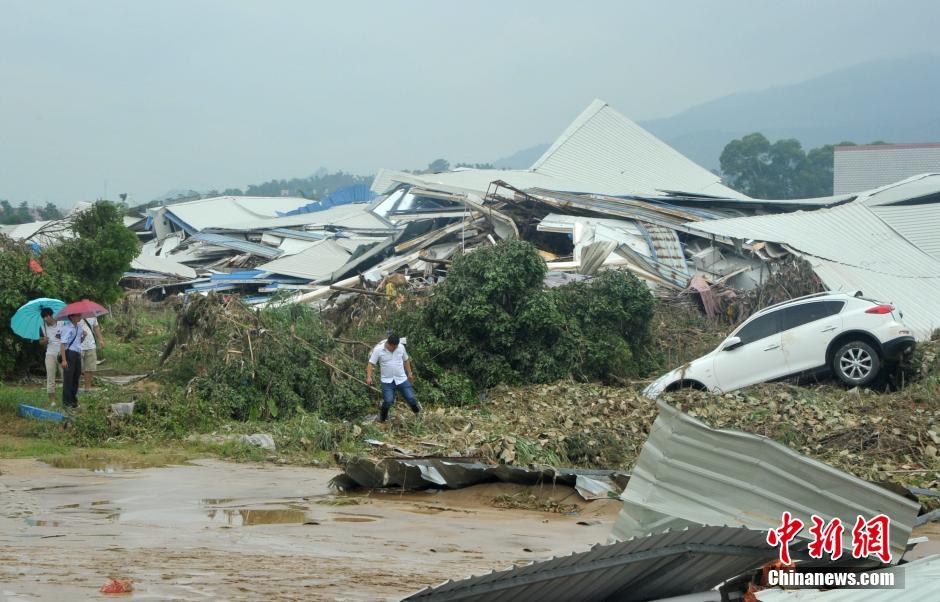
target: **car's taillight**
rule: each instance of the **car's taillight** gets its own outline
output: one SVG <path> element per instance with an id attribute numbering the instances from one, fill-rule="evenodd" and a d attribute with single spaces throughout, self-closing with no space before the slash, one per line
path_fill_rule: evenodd
<path id="1" fill-rule="evenodd" d="M 886 314 L 891 313 L 894 309 L 893 305 L 887 304 L 880 304 L 870 308 L 865 311 L 865 313 L 870 314 Z"/>

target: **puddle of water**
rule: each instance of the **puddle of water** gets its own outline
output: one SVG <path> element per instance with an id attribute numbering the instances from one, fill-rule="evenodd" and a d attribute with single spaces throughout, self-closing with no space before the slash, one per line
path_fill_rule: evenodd
<path id="1" fill-rule="evenodd" d="M 32 518 L 24 518 L 25 522 L 30 526 L 43 527 L 60 527 L 60 521 L 49 520 L 45 520 Z"/>
<path id="2" fill-rule="evenodd" d="M 213 522 L 222 522 L 231 526 L 247 526 L 271 524 L 303 524 L 308 520 L 305 512 L 300 510 L 286 509 L 223 509 L 207 511 L 207 517 Z"/>

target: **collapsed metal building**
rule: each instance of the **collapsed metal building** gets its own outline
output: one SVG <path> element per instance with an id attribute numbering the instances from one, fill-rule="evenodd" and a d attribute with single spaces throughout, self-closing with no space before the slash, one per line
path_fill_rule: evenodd
<path id="1" fill-rule="evenodd" d="M 575 273 L 588 276 L 603 268 L 630 269 L 661 295 L 686 291 L 708 297 L 714 289 L 748 290 L 764 282 L 787 256 L 805 258 L 829 290 L 858 292 L 899 304 L 918 339 L 928 338 L 940 319 L 940 175 L 927 174 L 863 193 L 812 199 L 770 200 L 750 198 L 723 185 L 719 177 L 686 158 L 602 101 L 595 100 L 528 170 L 460 169 L 439 173 L 413 173 L 384 169 L 377 173 L 370 190 L 341 190 L 320 201 L 287 197 L 215 197 L 149 209 L 145 225 L 152 234 L 128 277 L 157 285 L 149 293 L 155 298 L 179 292 L 238 291 L 250 302 L 267 303 L 275 292 L 288 302 L 319 303 L 337 294 L 370 289 L 397 272 L 413 287 L 427 286 L 445 275 L 447 262 L 456 254 L 513 237 L 536 243 L 552 273 Z"/>

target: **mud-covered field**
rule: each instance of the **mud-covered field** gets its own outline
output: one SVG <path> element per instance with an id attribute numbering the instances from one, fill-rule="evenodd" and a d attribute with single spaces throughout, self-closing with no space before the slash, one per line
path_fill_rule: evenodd
<path id="1" fill-rule="evenodd" d="M 103 599 L 98 590 L 110 577 L 131 578 L 136 590 L 124 600 L 394 600 L 430 585 L 523 562 L 587 549 L 592 544 L 606 541 L 620 504 L 615 501 L 584 502 L 573 490 L 562 487 L 526 488 L 504 484 L 483 485 L 459 491 L 340 497 L 327 486 L 336 470 L 229 463 L 207 459 L 183 466 L 142 469 L 58 469 L 34 460 L 0 460 L 0 601 Z M 577 515 L 495 508 L 491 502 L 497 496 L 534 493 L 580 507 Z"/>

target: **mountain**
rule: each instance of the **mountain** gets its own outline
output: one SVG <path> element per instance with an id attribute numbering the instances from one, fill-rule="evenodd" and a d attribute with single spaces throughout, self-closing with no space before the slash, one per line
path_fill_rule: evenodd
<path id="1" fill-rule="evenodd" d="M 498 169 L 527 169 L 551 146 L 547 143 L 543 143 L 518 151 L 511 155 L 493 162 L 494 167 Z"/>
<path id="2" fill-rule="evenodd" d="M 891 143 L 940 141 L 940 55 L 919 55 L 894 59 L 868 62 L 839 70 L 795 84 L 775 87 L 760 91 L 734 94 L 698 105 L 671 117 L 644 122 L 642 126 L 690 158 L 709 169 L 718 168 L 720 152 L 729 141 L 758 130 L 772 141 L 781 138 L 797 138 L 805 149 L 848 140 L 863 144 L 880 139 Z"/>

